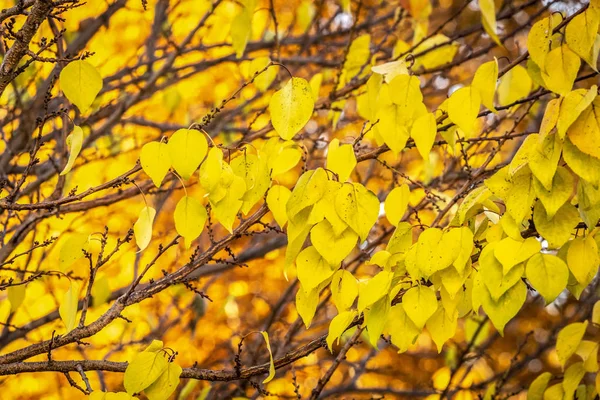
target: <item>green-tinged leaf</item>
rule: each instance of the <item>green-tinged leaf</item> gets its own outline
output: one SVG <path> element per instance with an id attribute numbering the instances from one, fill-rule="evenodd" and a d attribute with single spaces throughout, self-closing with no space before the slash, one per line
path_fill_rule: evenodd
<path id="1" fill-rule="evenodd" d="M 556 342 L 556 350 L 559 362 L 563 367 L 566 362 L 576 351 L 580 344 L 587 329 L 588 321 L 583 321 L 585 322 L 573 323 L 568 325 L 559 332 Z"/>
<path id="2" fill-rule="evenodd" d="M 70 332 L 76 327 L 77 321 L 77 316 L 78 304 L 80 285 L 77 281 L 71 280 L 69 288 L 64 295 L 60 304 L 59 311 L 60 316 L 66 328 L 66 333 Z"/>
<path id="3" fill-rule="evenodd" d="M 386 325 L 386 324 L 390 309 L 390 301 L 389 296 L 385 296 L 373 304 L 367 309 L 364 312 L 365 323 L 370 344 L 375 348 L 378 348 L 377 344 Z"/>
<path id="4" fill-rule="evenodd" d="M 144 389 L 144 392 L 149 400 L 167 400 L 177 388 L 179 384 L 182 371 L 181 367 L 173 362 L 169 363 L 164 371 L 151 385 Z"/>
<path id="5" fill-rule="evenodd" d="M 327 186 L 328 179 L 326 171 L 321 168 L 314 170 L 310 170 L 301 175 L 296 184 L 287 203 L 286 207 L 288 218 L 293 221 L 295 216 L 304 209 L 315 204 L 325 195 L 328 185 Z"/>
<path id="6" fill-rule="evenodd" d="M 65 272 L 78 260 L 84 257 L 84 251 L 87 251 L 89 247 L 89 235 L 87 234 L 76 233 L 69 236 L 66 241 L 62 244 L 59 255 L 59 268 L 61 272 Z"/>
<path id="7" fill-rule="evenodd" d="M 13 285 L 8 287 L 7 292 L 7 296 L 10 303 L 10 307 L 11 313 L 14 313 L 24 301 L 26 293 L 26 284 L 16 284 L 13 281 Z"/>
<path id="8" fill-rule="evenodd" d="M 124 374 L 124 386 L 128 394 L 133 394 L 138 393 L 147 388 L 157 380 L 168 368 L 168 362 L 162 351 L 152 352 L 145 351 L 135 355 L 129 363 Z"/>
<path id="9" fill-rule="evenodd" d="M 545 391 L 552 376 L 551 372 L 544 372 L 537 377 L 530 385 L 527 394 L 527 400 L 543 400 L 543 395 Z"/>

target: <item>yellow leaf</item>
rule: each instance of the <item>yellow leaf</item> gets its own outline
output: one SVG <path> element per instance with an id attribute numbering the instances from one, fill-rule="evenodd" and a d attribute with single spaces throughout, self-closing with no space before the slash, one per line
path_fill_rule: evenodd
<path id="1" fill-rule="evenodd" d="M 168 146 L 166 143 L 158 142 L 150 142 L 143 146 L 140 155 L 140 163 L 143 170 L 152 180 L 156 187 L 160 187 L 161 183 L 171 167 L 171 160 L 169 155 Z"/>
<path id="2" fill-rule="evenodd" d="M 408 75 L 402 74 L 394 78 L 389 84 L 391 101 L 398 106 L 398 112 L 404 119 L 405 124 L 413 120 L 418 105 L 422 103 L 423 97 L 420 88 L 420 82 L 419 78 L 413 75 Z"/>
<path id="3" fill-rule="evenodd" d="M 547 254 L 537 253 L 528 260 L 526 268 L 526 276 L 531 285 L 538 291 L 548 304 L 555 300 L 567 286 L 569 275 L 569 271 L 566 264 L 558 257 L 553 255 Z"/>
<path id="4" fill-rule="evenodd" d="M 496 301 L 492 299 L 487 289 L 483 286 L 483 290 L 478 290 L 476 294 L 474 287 L 473 297 L 480 296 L 480 300 L 484 310 L 500 334 L 503 335 L 505 325 L 518 313 L 526 299 L 527 295 L 527 289 L 525 285 L 522 281 L 519 281 Z"/>
<path id="5" fill-rule="evenodd" d="M 446 36 L 442 34 L 436 34 L 426 39 L 416 47 L 413 53 L 418 54 L 434 47 L 436 48 L 417 58 L 415 63 L 415 67 L 422 66 L 427 69 L 432 69 L 451 62 L 459 49 L 459 45 L 457 43 L 453 42 Z"/>
<path id="6" fill-rule="evenodd" d="M 68 238 L 62 245 L 59 255 L 59 268 L 61 272 L 66 272 L 73 263 L 84 257 L 84 250 L 87 251 L 89 246 L 89 235 L 76 233 L 68 237 Z"/>
<path id="7" fill-rule="evenodd" d="M 580 356 L 584 361 L 583 365 L 584 369 L 588 372 L 597 372 L 599 368 L 598 361 L 598 352 L 599 344 L 594 341 L 582 340 L 575 353 Z"/>
<path id="8" fill-rule="evenodd" d="M 584 12 L 576 16 L 567 24 L 565 34 L 566 42 L 570 49 L 583 59 L 587 61 L 594 70 L 597 70 L 597 59 L 591 59 L 590 55 L 598 34 L 600 19 L 600 10 L 593 7 L 588 7 Z"/>
<path id="9" fill-rule="evenodd" d="M 527 164 L 531 170 L 532 174 L 539 180 L 543 187 L 547 190 L 551 189 L 553 183 L 553 179 L 556 172 L 563 147 L 563 143 L 558 134 L 559 133 L 552 133 L 543 138 L 537 146 L 535 143 L 539 137 L 538 135 L 530 135 L 525 141 L 522 146 L 528 145 L 530 150 L 527 160 Z"/>
<path id="10" fill-rule="evenodd" d="M 275 369 L 273 357 L 271 348 L 268 334 L 266 331 L 262 331 L 261 333 L 265 341 L 269 354 L 270 359 L 269 366 L 269 375 L 264 379 L 262 383 L 265 384 L 269 382 L 274 378 L 275 374 Z"/>
<path id="11" fill-rule="evenodd" d="M 593 237 L 588 236 L 584 238 L 578 237 L 572 241 L 569 246 L 567 256 L 567 263 L 570 271 L 580 284 L 588 281 L 588 276 L 593 272 L 597 271 L 600 260 L 598 253 L 598 247 Z"/>
<path id="12" fill-rule="evenodd" d="M 377 115 L 379 122 L 375 127 L 376 131 L 380 134 L 385 143 L 394 154 L 398 154 L 404 148 L 409 137 L 409 133 L 408 128 L 405 124 L 407 123 L 406 119 L 406 115 L 402 114 L 402 110 L 399 106 L 392 104 L 379 108 Z"/>
<path id="13" fill-rule="evenodd" d="M 145 351 L 136 354 L 129 363 L 124 374 L 124 386 L 128 394 L 133 394 L 138 393 L 152 385 L 163 373 L 168 367 L 168 363 L 162 351 L 150 352 Z"/>
<path id="14" fill-rule="evenodd" d="M 313 100 L 316 102 L 319 98 L 319 94 L 323 78 L 323 74 L 322 73 L 318 73 L 314 75 L 313 75 L 309 81 L 310 89 L 311 87 L 311 92 L 313 96 Z"/>
<path id="15" fill-rule="evenodd" d="M 565 167 L 559 167 L 553 179 L 551 190 L 546 190 L 539 180 L 535 179 L 533 181 L 536 194 L 538 198 L 543 204 L 546 211 L 547 218 L 552 219 L 561 206 L 568 201 L 573 191 L 575 180 L 572 174 Z"/>
<path id="16" fill-rule="evenodd" d="M 341 235 L 336 236 L 331 224 L 328 220 L 323 220 L 314 226 L 310 233 L 311 242 L 315 247 L 321 256 L 331 265 L 338 265 L 346 258 L 354 248 L 357 243 L 358 235 L 352 229 L 348 228 Z"/>
<path id="17" fill-rule="evenodd" d="M 407 252 L 405 261 L 407 269 L 412 279 L 428 278 L 436 272 L 444 269 L 450 266 L 458 255 L 461 243 L 456 241 L 452 234 L 449 236 L 445 234 L 438 228 L 429 228 L 422 232 L 417 243 Z"/>
<path id="18" fill-rule="evenodd" d="M 386 324 L 390 309 L 390 301 L 389 296 L 386 296 L 376 302 L 370 307 L 364 311 L 364 324 L 366 328 L 370 344 L 376 349 L 378 349 L 377 344 L 382 334 Z"/>
<path id="19" fill-rule="evenodd" d="M 296 10 L 296 22 L 300 31 L 305 32 L 309 27 L 316 13 L 316 7 L 312 1 L 304 0 L 298 6 Z"/>
<path id="20" fill-rule="evenodd" d="M 594 325 L 600 325 L 600 300 L 594 304 L 592 315 L 592 316 L 591 320 Z"/>
<path id="21" fill-rule="evenodd" d="M 274 130 L 285 140 L 289 140 L 304 127 L 311 117 L 314 109 L 314 101 L 312 91 L 307 81 L 302 78 L 294 77 L 288 81 L 282 89 L 272 95 L 269 105 L 269 111 Z"/>
<path id="22" fill-rule="evenodd" d="M 347 311 L 340 313 L 335 317 L 330 322 L 328 334 L 326 340 L 328 348 L 332 351 L 332 347 L 335 342 L 338 342 L 340 337 L 345 331 L 352 322 L 357 314 L 356 311 Z"/>
<path id="23" fill-rule="evenodd" d="M 8 287 L 7 292 L 7 296 L 10 303 L 11 313 L 15 312 L 23 302 L 26 294 L 26 284 L 20 284 L 16 285 L 12 284 L 14 285 Z"/>
<path id="24" fill-rule="evenodd" d="M 208 154 L 201 166 L 200 171 L 200 183 L 205 190 L 210 193 L 218 185 L 221 175 L 223 167 L 223 153 L 218 147 L 214 146 L 208 151 Z"/>
<path id="25" fill-rule="evenodd" d="M 546 56 L 545 64 L 546 68 L 542 72 L 542 77 L 548 89 L 563 96 L 570 92 L 578 73 L 581 62 L 579 57 L 565 44 L 550 51 Z"/>
<path id="26" fill-rule="evenodd" d="M 258 57 L 252 60 L 249 67 L 250 79 L 257 73 L 264 70 L 265 71 L 254 78 L 254 84 L 259 90 L 263 92 L 267 91 L 271 84 L 277 76 L 278 70 L 278 66 L 271 66 L 267 68 L 271 63 L 270 57 L 264 56 L 262 57 Z"/>
<path id="27" fill-rule="evenodd" d="M 535 192 L 533 188 L 533 181 L 531 172 L 527 168 L 522 168 L 511 178 L 512 184 L 505 198 L 505 203 L 507 210 L 514 219 L 516 223 L 521 223 L 526 216 L 530 215 L 531 207 L 535 197 Z"/>
<path id="28" fill-rule="evenodd" d="M 388 294 L 390 290 L 393 277 L 393 273 L 388 271 L 381 271 L 367 282 L 366 285 L 359 286 L 358 312 L 362 312 L 367 307 L 373 304 L 380 299 Z"/>
<path id="29" fill-rule="evenodd" d="M 539 140 L 542 141 L 557 125 L 560 121 L 559 116 L 563 98 L 556 98 L 558 99 L 553 99 L 548 102 L 546 108 L 540 127 L 539 134 Z M 566 133 L 566 131 L 562 134 Z"/>
<path id="30" fill-rule="evenodd" d="M 436 135 L 437 134 L 436 119 L 433 113 L 426 113 L 417 118 L 411 128 L 411 136 L 414 140 L 417 148 L 419 152 L 425 161 L 429 161 L 429 154 L 433 146 Z"/>
<path id="31" fill-rule="evenodd" d="M 538 21 L 531 28 L 528 34 L 527 43 L 527 48 L 531 58 L 539 67 L 541 71 L 545 70 L 545 66 L 546 56 L 550 50 L 550 40 L 552 36 L 553 29 L 555 25 L 553 17 L 549 17 Z"/>
<path id="32" fill-rule="evenodd" d="M 327 168 L 337 174 L 340 182 L 345 182 L 349 178 L 357 163 L 354 151 L 353 146 L 349 144 L 340 145 L 338 139 L 333 139 L 329 145 L 327 155 Z"/>
<path id="33" fill-rule="evenodd" d="M 353 304 L 358 294 L 359 289 L 357 280 L 354 277 L 351 272 L 344 270 L 338 270 L 334 275 L 331 282 L 330 287 L 332 295 L 332 299 L 338 311 L 341 312 L 348 310 Z"/>
<path id="34" fill-rule="evenodd" d="M 67 163 L 64 168 L 59 175 L 64 175 L 68 173 L 72 168 L 75 162 L 75 161 L 81 150 L 83 142 L 83 131 L 80 126 L 75 125 L 72 133 L 67 136 L 66 142 L 69 147 L 69 157 Z"/>
<path id="35" fill-rule="evenodd" d="M 546 239 L 550 248 L 558 248 L 568 241 L 573 230 L 579 221 L 579 215 L 576 208 L 568 202 L 563 205 L 557 212 L 553 218 L 549 219 L 542 203 L 539 201 L 535 203 L 533 219 L 536 229 L 543 238 Z"/>
<path id="36" fill-rule="evenodd" d="M 227 189 L 224 197 L 216 203 L 211 203 L 213 212 L 216 218 L 226 230 L 232 233 L 233 229 L 233 224 L 237 215 L 241 208 L 243 203 L 242 198 L 246 191 L 246 184 L 243 178 L 236 175 L 234 175 L 231 185 Z"/>
<path id="37" fill-rule="evenodd" d="M 71 103 L 75 104 L 82 113 L 86 112 L 93 102 L 103 86 L 102 78 L 96 68 L 86 61 L 80 60 L 71 62 L 63 68 L 60 74 L 60 88 Z"/>
<path id="38" fill-rule="evenodd" d="M 566 132 L 570 140 L 579 150 L 596 158 L 600 158 L 600 97 L 597 97 L 579 116 Z"/>
<path id="39" fill-rule="evenodd" d="M 352 228 L 359 236 L 362 241 L 366 240 L 372 227 L 378 220 L 380 204 L 377 196 L 360 184 L 356 183 L 346 183 L 339 189 L 335 199 L 335 206 L 338 216 Z"/>
<path id="40" fill-rule="evenodd" d="M 94 281 L 91 292 L 93 300 L 93 306 L 95 307 L 101 305 L 105 303 L 109 300 L 112 293 L 107 276 L 103 273 L 99 273 Z"/>
<path id="41" fill-rule="evenodd" d="M 475 73 L 471 86 L 474 89 L 479 93 L 483 105 L 496 114 L 497 111 L 494 106 L 494 100 L 498 78 L 498 63 L 496 57 L 494 60 L 480 65 Z"/>
<path id="42" fill-rule="evenodd" d="M 564 392 L 563 399 L 572 399 L 574 393 L 585 374 L 585 370 L 582 362 L 578 362 L 569 366 L 565 372 L 563 378 L 563 384 L 562 382 Z"/>
<path id="43" fill-rule="evenodd" d="M 319 300 L 319 289 L 314 287 L 311 291 L 306 291 L 301 286 L 296 293 L 296 308 L 298 313 L 302 319 L 307 329 L 310 327 L 313 317 L 314 317 Z"/>
<path id="44" fill-rule="evenodd" d="M 438 308 L 438 304 L 435 292 L 432 288 L 421 285 L 419 285 L 408 290 L 402 297 L 402 305 L 407 315 L 415 325 L 417 328 L 422 329 L 427 321 L 435 312 Z"/>
<path id="45" fill-rule="evenodd" d="M 134 225 L 134 233 L 138 247 L 142 251 L 147 247 L 151 240 L 152 236 L 152 227 L 154 218 L 156 214 L 156 210 L 152 207 L 146 206 L 140 212 L 138 219 Z"/>
<path id="46" fill-rule="evenodd" d="M 410 190 L 407 184 L 404 184 L 395 188 L 387 195 L 384 206 L 386 217 L 392 225 L 397 226 L 404 215 L 406 211 L 409 201 Z"/>
<path id="47" fill-rule="evenodd" d="M 208 147 L 206 139 L 200 131 L 187 129 L 179 129 L 170 138 L 168 144 L 168 148 L 172 166 L 175 170 L 184 180 L 188 180 L 196 170 L 204 158 L 207 153 Z"/>
<path id="48" fill-rule="evenodd" d="M 205 208 L 198 200 L 186 195 L 180 199 L 176 206 L 174 213 L 174 218 L 176 230 L 178 234 L 184 237 L 186 248 L 190 247 L 192 241 L 200 235 L 204 227 L 207 217 L 207 213 Z"/>
<path id="49" fill-rule="evenodd" d="M 566 163 L 580 178 L 584 179 L 594 185 L 598 185 L 600 182 L 600 160 L 592 156 L 581 151 L 567 138 L 564 142 L 563 156 Z"/>
<path id="50" fill-rule="evenodd" d="M 343 69 L 346 73 L 347 79 L 354 77 L 369 61 L 371 55 L 370 46 L 370 34 L 364 34 L 355 38 L 350 45 L 344 65 Z"/>
<path id="51" fill-rule="evenodd" d="M 476 122 L 481 104 L 481 98 L 479 92 L 468 86 L 459 89 L 450 96 L 448 104 L 448 115 L 451 121 L 457 125 L 464 132 L 467 137 L 469 137 L 473 134 L 475 122 Z"/>
<path id="52" fill-rule="evenodd" d="M 495 242 L 487 245 L 481 253 L 479 261 L 479 277 L 488 289 L 493 301 L 497 301 L 511 288 L 521 279 L 524 271 L 524 264 L 520 263 L 509 270 L 505 272 L 502 265 L 499 261 L 497 256 L 493 253 L 501 242 Z"/>
<path id="53" fill-rule="evenodd" d="M 286 207 L 288 218 L 292 221 L 296 215 L 306 208 L 311 206 L 318 202 L 325 194 L 328 186 L 328 179 L 326 171 L 321 168 L 314 170 L 309 170 L 301 175 L 292 191 L 291 195 Z"/>
<path id="54" fill-rule="evenodd" d="M 438 353 L 441 353 L 444 343 L 454 336 L 457 328 L 458 313 L 454 312 L 449 315 L 445 309 L 440 307 L 435 312 L 428 320 L 426 323 L 426 327 L 438 349 Z"/>
<path id="55" fill-rule="evenodd" d="M 177 388 L 179 384 L 182 371 L 181 367 L 173 362 L 170 362 L 164 371 L 151 385 L 144 389 L 144 392 L 149 400 L 161 400 L 168 399 Z"/>
<path id="56" fill-rule="evenodd" d="M 556 342 L 556 351 L 560 365 L 564 366 L 566 362 L 576 351 L 586 331 L 588 321 L 583 321 L 585 322 L 573 323 L 568 325 L 561 330 L 558 334 Z"/>
<path id="57" fill-rule="evenodd" d="M 495 10 L 495 4 L 494 0 L 479 0 L 479 6 L 481 13 L 482 24 L 485 30 L 492 39 L 500 46 L 503 46 L 497 35 L 496 19 Z"/>
<path id="58" fill-rule="evenodd" d="M 273 185 L 269 190 L 266 200 L 269 209 L 272 213 L 275 220 L 282 229 L 288 221 L 286 210 L 286 205 L 291 194 L 291 191 L 287 188 L 283 186 L 279 185 Z"/>
<path id="59" fill-rule="evenodd" d="M 558 118 L 557 125 L 559 136 L 563 138 L 570 127 L 578 118 L 584 110 L 586 110 L 596 97 L 598 93 L 598 89 L 597 85 L 593 85 L 589 90 L 582 89 L 578 89 L 570 92 L 564 97 L 560 103 L 560 112 Z M 556 98 L 554 101 L 558 101 Z"/>
<path id="60" fill-rule="evenodd" d="M 232 46 L 238 59 L 243 56 L 247 43 L 250 37 L 252 25 L 252 10 L 249 10 L 245 7 L 236 15 L 232 21 L 230 33 L 232 41 Z"/>
<path id="61" fill-rule="evenodd" d="M 552 376 L 551 372 L 544 372 L 537 377 L 531 384 L 528 390 L 527 395 L 527 400 L 543 400 L 543 395 Z"/>
<path id="62" fill-rule="evenodd" d="M 314 246 L 310 246 L 300 252 L 296 258 L 297 276 L 305 291 L 309 291 L 316 287 L 320 284 L 325 281 L 333 275 L 335 271 L 339 266 L 332 266 L 322 257 Z"/>
<path id="63" fill-rule="evenodd" d="M 532 88 L 532 81 L 526 69 L 519 65 L 517 65 L 500 78 L 500 82 L 498 88 L 498 101 L 501 106 L 506 106 L 527 96 L 530 92 Z"/>
<path id="64" fill-rule="evenodd" d="M 386 83 L 390 83 L 394 78 L 400 75 L 408 75 L 409 73 L 406 63 L 405 59 L 399 59 L 401 60 L 394 61 L 379 65 L 371 67 L 371 70 L 373 73 L 382 75 Z"/>
<path id="65" fill-rule="evenodd" d="M 392 343 L 399 348 L 399 353 L 406 351 L 416 340 L 421 331 L 408 317 L 401 303 L 396 305 L 391 307 L 386 327 L 383 331 L 387 330 L 391 336 Z"/>
<path id="66" fill-rule="evenodd" d="M 64 295 L 60 304 L 59 309 L 59 313 L 62 320 L 66 328 L 66 333 L 70 332 L 76 327 L 77 323 L 77 315 L 79 294 L 80 286 L 78 282 L 71 280 L 70 285 L 68 291 Z"/>

